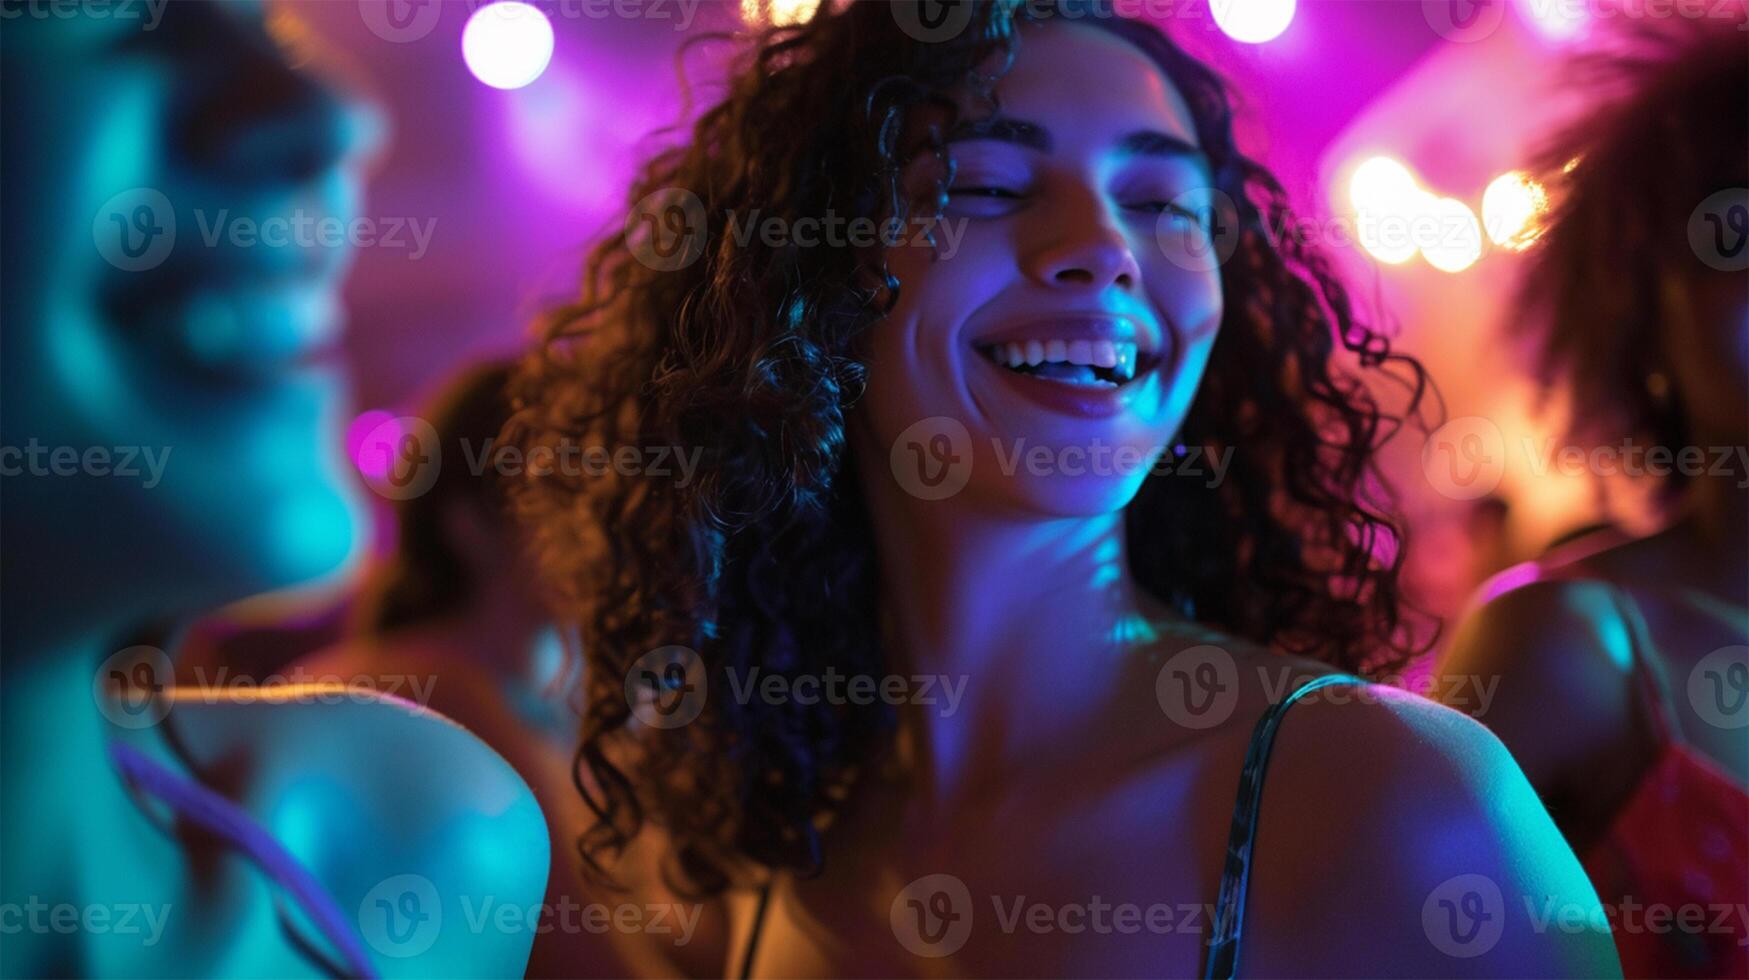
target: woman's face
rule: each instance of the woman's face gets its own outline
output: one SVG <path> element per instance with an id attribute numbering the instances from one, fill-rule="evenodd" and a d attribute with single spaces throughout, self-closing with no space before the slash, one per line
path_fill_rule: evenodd
<path id="1" fill-rule="evenodd" d="M 347 563 L 365 513 L 339 447 L 347 385 L 334 356 L 341 322 L 337 288 L 349 260 L 348 227 L 357 209 L 356 153 L 369 121 L 288 63 L 255 2 L 178 0 L 148 5 L 7 5 L 4 51 L 6 263 L 4 407 L 9 536 L 31 563 L 77 567 L 93 589 L 116 583 L 120 594 L 150 593 L 152 602 L 214 602 L 307 580 Z"/>
<path id="2" fill-rule="evenodd" d="M 984 506 L 1023 513 L 1064 516 L 1106 513 L 1125 507 L 1180 427 L 1203 372 L 1223 311 L 1220 275 L 1202 222 L 1215 197 L 1190 113 L 1178 91 L 1146 54 L 1097 27 L 1056 23 L 1023 28 L 1018 58 L 997 87 L 1000 116 L 949 136 L 956 169 L 937 241 L 940 255 L 913 244 L 888 249 L 889 268 L 902 284 L 898 304 L 869 334 L 869 384 L 858 439 L 865 473 L 891 472 L 904 490 L 928 500 L 964 492 Z M 906 174 L 920 191 L 940 171 L 926 153 Z M 978 123 L 989 110 L 967 103 L 966 118 Z"/>

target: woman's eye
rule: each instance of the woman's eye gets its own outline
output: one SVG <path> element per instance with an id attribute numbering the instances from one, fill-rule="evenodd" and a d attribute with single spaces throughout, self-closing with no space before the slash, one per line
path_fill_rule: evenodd
<path id="1" fill-rule="evenodd" d="M 949 189 L 948 193 L 950 197 L 976 198 L 1006 200 L 1017 200 L 1021 198 L 1019 193 L 1006 188 L 993 186 L 971 186 L 967 187 L 954 187 Z"/>
<path id="2" fill-rule="evenodd" d="M 1194 223 L 1201 223 L 1201 215 L 1191 208 L 1182 204 L 1163 200 L 1153 200 L 1151 201 L 1140 201 L 1130 205 L 1131 209 L 1153 215 L 1170 214 L 1178 219 Z"/>

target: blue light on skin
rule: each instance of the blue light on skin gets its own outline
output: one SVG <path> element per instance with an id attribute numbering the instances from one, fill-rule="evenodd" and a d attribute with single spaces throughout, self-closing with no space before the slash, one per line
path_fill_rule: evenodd
<path id="1" fill-rule="evenodd" d="M 117 473 L 4 477 L 0 711 L 4 760 L 3 902 L 61 901 L 167 907 L 173 912 L 162 943 L 109 933 L 24 932 L 0 942 L 0 974 L 304 975 L 312 967 L 279 931 L 269 893 L 240 861 L 224 861 L 216 879 L 196 882 L 181 840 L 150 821 L 110 768 L 104 745 L 119 737 L 177 769 L 160 726 L 124 732 L 101 714 L 93 690 L 100 663 L 146 627 L 175 623 L 234 600 L 348 573 L 366 536 L 362 495 L 345 464 L 340 433 L 349 412 L 346 375 L 324 356 L 338 329 L 336 293 L 349 258 L 346 248 L 239 246 L 222 233 L 208 243 L 201 224 L 303 215 L 350 219 L 358 205 L 357 156 L 370 127 L 313 78 L 288 68 L 255 3 L 177 0 L 150 31 L 125 16 L 9 16 L 0 30 L 0 99 L 12 138 L 4 143 L 5 289 L 0 295 L 0 444 L 168 452 L 160 483 Z M 286 731 L 282 766 L 316 766 L 407 735 L 410 712 L 354 704 L 324 744 L 320 725 Z M 180 725 L 228 723 L 222 744 L 270 755 L 250 734 L 313 715 L 255 705 L 218 709 L 198 702 L 173 709 Z M 431 799 L 430 765 L 411 738 L 394 761 L 425 781 L 403 796 L 428 814 L 468 813 L 466 799 Z M 431 719 L 457 780 L 527 788 L 486 778 L 461 761 L 486 749 Z M 106 205 L 141 188 L 168 202 L 138 225 L 131 205 L 109 239 Z M 463 882 L 480 848 L 455 846 L 426 873 Z M 462 973 L 482 966 L 469 955 L 494 937 L 460 937 L 438 950 Z M 539 900 L 545 857 L 527 874 L 501 877 L 517 902 Z M 356 828 L 362 847 L 416 862 L 421 855 Z M 544 856 L 545 832 L 530 798 L 534 819 L 514 846 Z M 119 237 L 147 226 L 169 248 L 142 268 L 127 260 L 152 254 L 148 240 Z M 374 759 L 338 777 L 367 793 Z M 504 872 L 513 862 L 501 854 L 487 862 Z M 326 814 L 330 829 L 357 814 Z M 420 814 L 388 814 L 415 826 Z"/>

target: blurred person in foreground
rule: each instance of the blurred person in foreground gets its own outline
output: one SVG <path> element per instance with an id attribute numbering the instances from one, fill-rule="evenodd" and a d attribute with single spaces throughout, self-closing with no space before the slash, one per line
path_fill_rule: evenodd
<path id="1" fill-rule="evenodd" d="M 1622 46 L 1581 61 L 1581 81 L 1597 87 L 1597 108 L 1551 144 L 1541 163 L 1556 206 L 1531 254 L 1520 294 L 1523 331 L 1534 340 L 1544 381 L 1571 391 L 1574 438 L 1597 445 L 1663 450 L 1640 461 L 1663 468 L 1661 493 L 1671 518 L 1664 530 L 1634 541 L 1614 532 L 1584 536 L 1497 576 L 1481 592 L 1438 669 L 1448 677 L 1500 677 L 1497 694 L 1483 719 L 1507 743 L 1583 860 L 1610 914 L 1626 975 L 1749 977 L 1749 698 L 1749 456 L 1749 279 L 1740 260 L 1749 243 L 1749 40 L 1730 23 L 1675 21 L 1626 36 Z"/>
<path id="2" fill-rule="evenodd" d="M 285 11 L 249 2 L 182 1 L 150 7 L 4 4 L 0 32 L 5 275 L 0 440 L 20 468 L 4 475 L 0 775 L 0 974 L 8 976 L 508 976 L 524 969 L 533 931 L 467 928 L 461 902 L 533 905 L 545 886 L 547 840 L 539 806 L 515 771 L 480 741 L 442 718 L 392 698 L 318 687 L 176 689 L 168 653 L 136 644 L 145 636 L 174 640 L 182 624 L 227 602 L 339 576 L 354 567 L 367 516 L 339 443 L 349 388 L 338 357 L 339 289 L 350 251 L 323 240 L 267 242 L 268 222 L 351 222 L 358 206 L 360 158 L 376 125 L 305 70 L 292 68 Z M 12 454 L 35 447 L 56 453 L 39 466 Z"/>
<path id="3" fill-rule="evenodd" d="M 435 473 L 426 488 L 395 502 L 395 549 L 370 575 L 347 639 L 300 662 L 295 668 L 316 679 L 381 684 L 407 682 L 424 693 L 426 705 L 461 724 L 500 752 L 533 788 L 549 821 L 553 861 L 540 926 L 526 974 L 532 977 L 622 976 L 627 973 L 598 913 L 612 910 L 616 897 L 586 885 L 573 841 L 590 818 L 572 778 L 572 754 L 578 731 L 576 663 L 566 664 L 522 536 L 506 511 L 505 484 L 521 469 L 521 458 L 504 446 L 499 434 L 510 415 L 506 398 L 509 364 L 487 362 L 451 379 L 419 415 L 436 438 Z M 697 921 L 688 910 L 675 910 L 673 939 L 691 941 Z"/>

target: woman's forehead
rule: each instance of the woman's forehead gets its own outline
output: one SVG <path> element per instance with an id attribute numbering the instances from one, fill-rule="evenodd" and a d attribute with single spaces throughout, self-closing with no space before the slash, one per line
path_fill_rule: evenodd
<path id="1" fill-rule="evenodd" d="M 1156 132 L 1191 145 L 1197 143 L 1197 129 L 1186 100 L 1162 68 L 1141 49 L 1111 31 L 1089 25 L 1052 22 L 1022 28 L 1013 66 L 997 83 L 996 92 L 1004 116 L 1027 121 L 1048 129 L 1057 144 L 1115 143 L 1136 132 Z"/>

